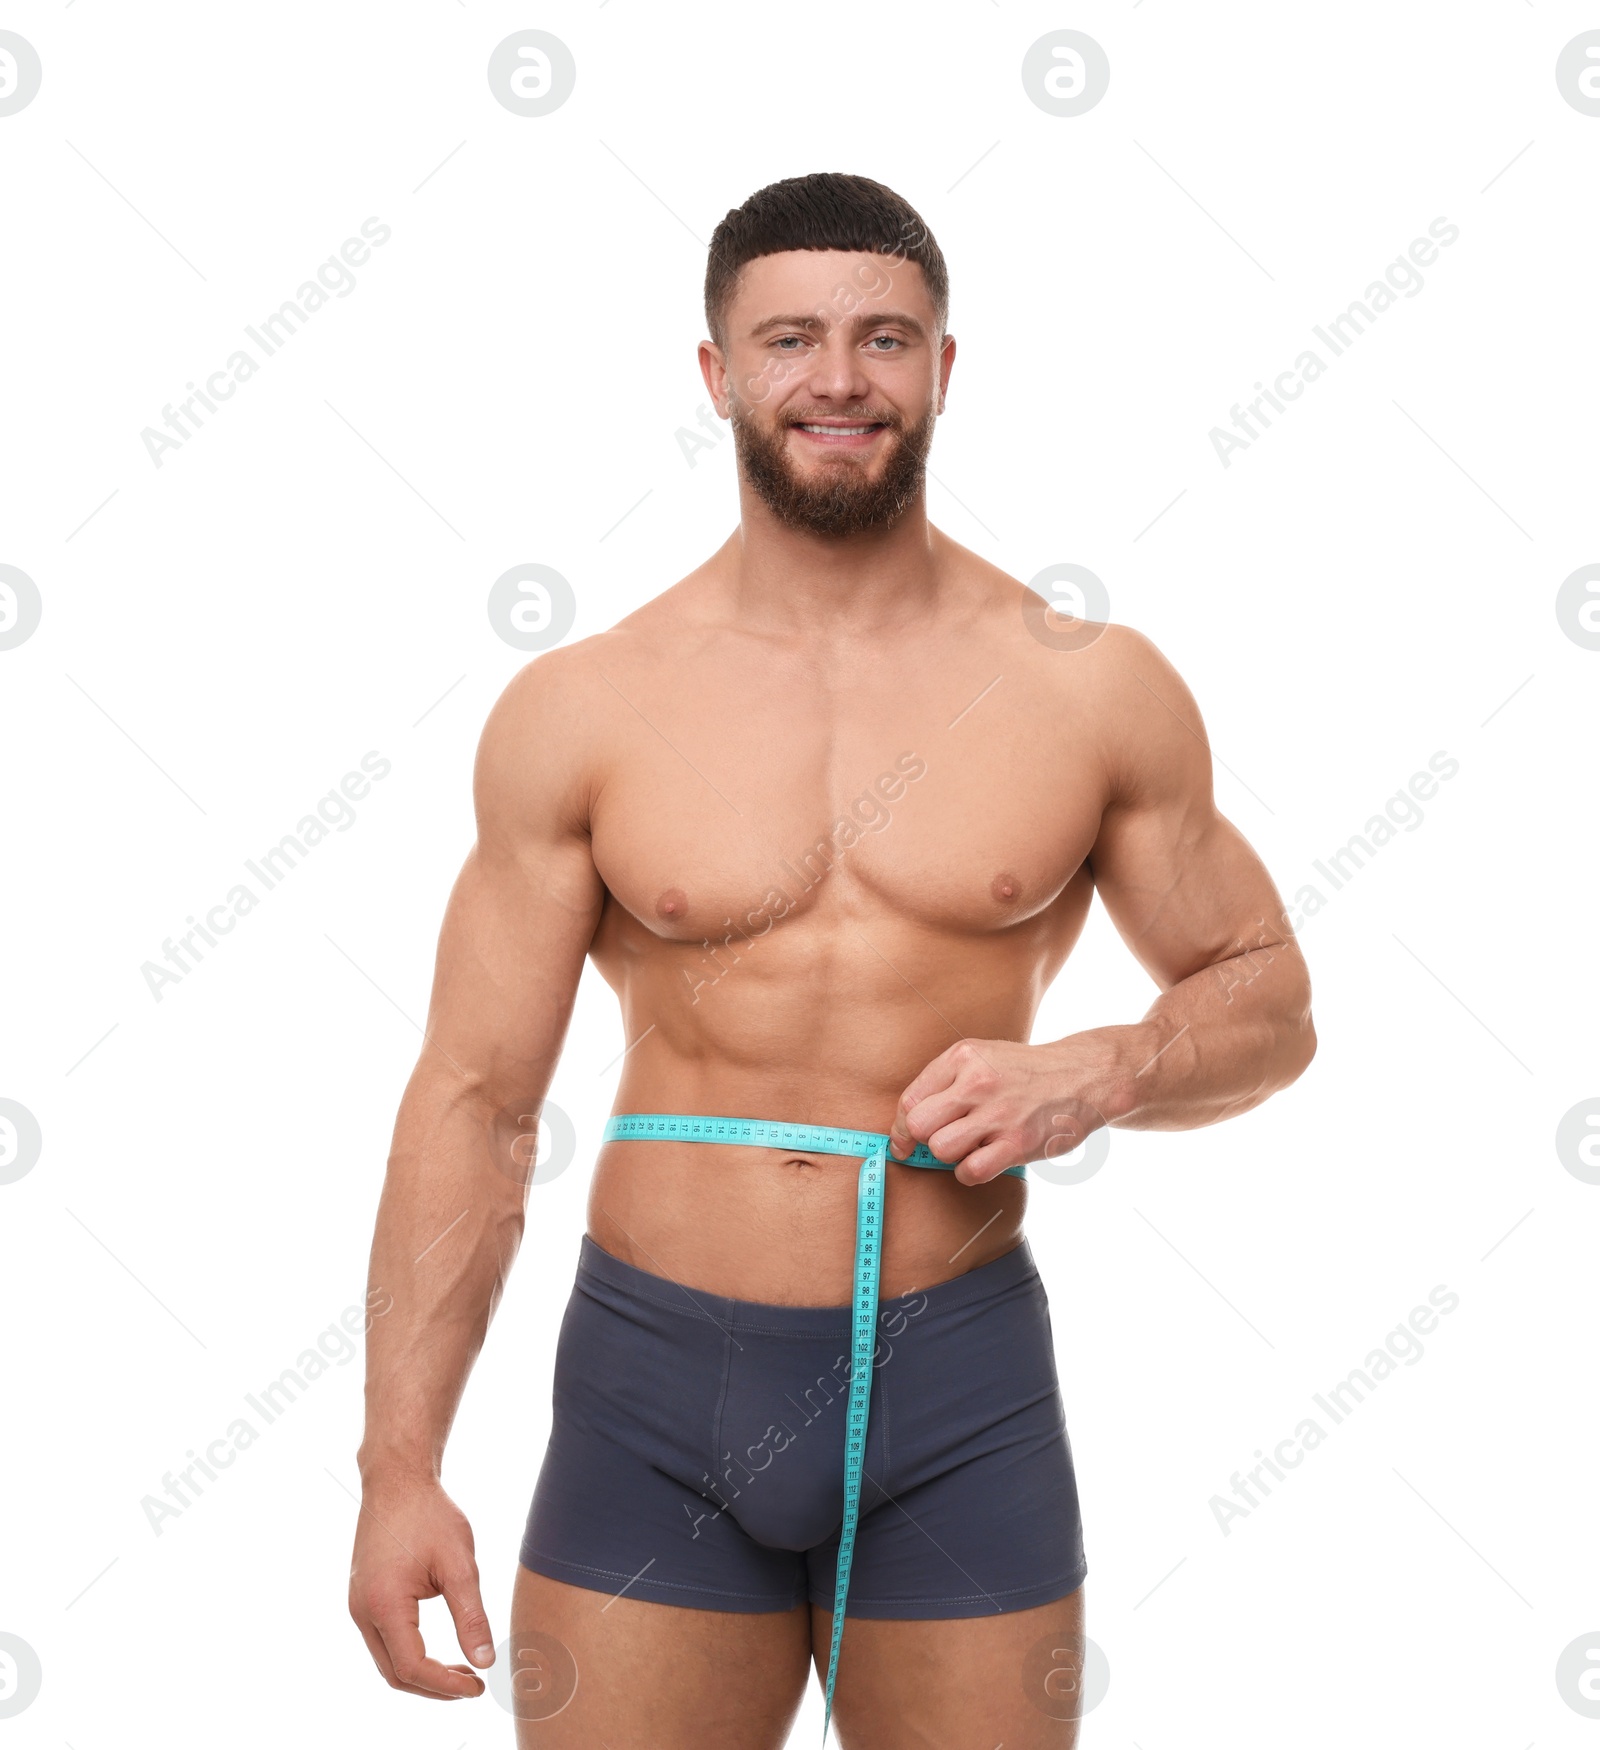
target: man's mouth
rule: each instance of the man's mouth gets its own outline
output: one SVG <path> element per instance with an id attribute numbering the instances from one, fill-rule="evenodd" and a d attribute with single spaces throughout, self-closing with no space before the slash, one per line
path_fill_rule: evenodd
<path id="1" fill-rule="evenodd" d="M 796 423 L 793 428 L 802 433 L 809 439 L 829 447 L 861 448 L 869 445 L 878 433 L 886 428 L 882 422 L 855 421 L 814 420 Z"/>

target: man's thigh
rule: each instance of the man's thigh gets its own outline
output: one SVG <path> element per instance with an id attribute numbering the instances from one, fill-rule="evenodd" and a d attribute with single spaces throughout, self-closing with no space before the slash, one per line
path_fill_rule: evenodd
<path id="1" fill-rule="evenodd" d="M 808 1681 L 811 1649 L 810 1608 L 803 1603 L 784 1613 L 735 1613 L 671 1606 L 575 1587 L 519 1566 L 513 1597 L 510 1657 L 519 1750 L 640 1750 L 781 1750 Z"/>
<path id="2" fill-rule="evenodd" d="M 1084 1585 L 1054 1603 L 1011 1613 L 949 1620 L 872 1620 L 847 1616 L 836 1679 L 833 1717 L 841 1750 L 1010 1750 L 1072 1750 L 1077 1743 L 1084 1650 Z M 813 1605 L 812 1637 L 820 1675 L 825 1681 L 832 1613 Z"/>

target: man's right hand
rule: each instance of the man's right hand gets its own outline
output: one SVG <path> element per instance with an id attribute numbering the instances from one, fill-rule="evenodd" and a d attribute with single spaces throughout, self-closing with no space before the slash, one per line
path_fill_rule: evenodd
<path id="1" fill-rule="evenodd" d="M 472 1534 L 468 1521 L 436 1480 L 366 1482 L 354 1546 L 349 1593 L 349 1610 L 385 1680 L 394 1688 L 434 1699 L 456 1699 L 483 1694 L 484 1682 L 468 1665 L 446 1665 L 427 1655 L 419 1625 L 419 1600 L 444 1595 L 463 1651 L 474 1665 L 489 1666 L 494 1660 L 493 1640 L 481 1600 Z"/>

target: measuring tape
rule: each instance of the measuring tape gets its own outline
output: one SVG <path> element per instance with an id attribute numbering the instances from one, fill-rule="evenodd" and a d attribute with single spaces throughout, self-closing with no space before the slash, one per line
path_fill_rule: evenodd
<path id="1" fill-rule="evenodd" d="M 859 1513 L 860 1488 L 864 1470 L 877 1311 L 886 1162 L 954 1172 L 955 1164 L 939 1160 L 924 1144 L 916 1144 L 907 1160 L 891 1156 L 887 1134 L 842 1128 L 734 1118 L 665 1114 L 631 1114 L 611 1116 L 605 1124 L 602 1141 L 647 1139 L 721 1143 L 860 1157 L 852 1323 L 852 1360 L 847 1408 L 843 1510 L 825 1697 L 824 1746 L 827 1739 Z M 1007 1175 L 1026 1177 L 1023 1165 L 1006 1169 Z"/>

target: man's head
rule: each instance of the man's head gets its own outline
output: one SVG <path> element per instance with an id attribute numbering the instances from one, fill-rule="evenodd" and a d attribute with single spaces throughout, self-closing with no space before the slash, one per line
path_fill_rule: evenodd
<path id="1" fill-rule="evenodd" d="M 943 254 L 912 207 L 882 184 L 857 175 L 821 173 L 770 184 L 725 216 L 712 237 L 705 289 L 706 317 L 713 340 L 700 346 L 702 370 L 717 406 L 732 422 L 738 462 L 745 479 L 781 522 L 817 535 L 849 535 L 889 526 L 917 499 L 956 344 L 947 334 L 948 283 Z"/>

